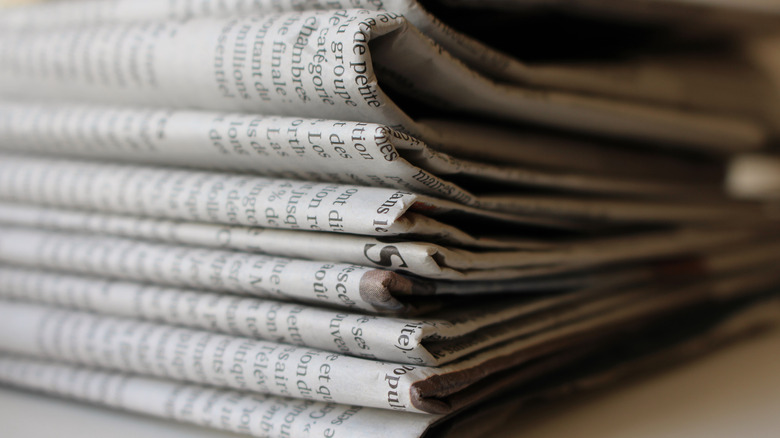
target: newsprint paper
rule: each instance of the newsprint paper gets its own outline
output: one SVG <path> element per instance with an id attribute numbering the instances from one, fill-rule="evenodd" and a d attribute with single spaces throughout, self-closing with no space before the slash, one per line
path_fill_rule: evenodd
<path id="1" fill-rule="evenodd" d="M 491 182 L 494 190 L 510 188 L 530 190 L 538 188 L 590 193 L 633 195 L 644 197 L 716 197 L 721 188 L 712 182 L 704 184 L 686 180 L 681 184 L 662 169 L 681 166 L 662 154 L 655 157 L 640 156 L 633 162 L 645 164 L 657 174 L 650 178 L 613 177 L 581 172 L 553 172 L 521 166 L 498 165 L 456 158 L 435 150 L 409 135 L 377 123 L 371 123 L 199 111 L 126 108 L 113 106 L 40 104 L 16 102 L 0 102 L 0 148 L 21 153 L 41 153 L 128 162 L 171 165 L 247 173 L 283 178 L 385 187 L 411 191 L 473 205 L 478 205 L 477 195 L 470 191 L 469 177 L 480 183 Z M 497 136 L 487 131 L 473 141 L 482 151 Z M 446 177 L 466 179 L 460 186 L 448 181 Z M 439 130 L 444 136 L 447 130 L 462 131 L 454 126 Z M 696 171 L 697 166 L 689 164 L 685 170 Z M 635 170 L 640 175 L 651 170 Z M 554 149 L 554 155 L 565 152 Z"/>
<path id="2" fill-rule="evenodd" d="M 56 28 L 26 32 L 0 32 L 0 93 L 9 97 L 91 101 L 105 103 L 195 108 L 307 117 L 315 117 L 381 123 L 434 145 L 439 142 L 435 132 L 417 122 L 384 93 L 383 86 L 434 106 L 511 121 L 528 122 L 596 134 L 664 143 L 673 143 L 706 150 L 745 150 L 762 146 L 769 129 L 759 121 L 749 118 L 622 102 L 606 98 L 535 89 L 495 82 L 466 66 L 420 32 L 398 13 L 345 10 L 255 15 L 248 17 L 105 25 L 96 27 Z"/>
<path id="3" fill-rule="evenodd" d="M 510 399 L 502 399 L 476 409 L 460 411 L 457 416 L 427 415 L 301 399 L 292 399 L 267 394 L 249 393 L 84 367 L 0 353 L 0 383 L 125 410 L 263 438 L 324 438 L 342 437 L 357 438 L 390 437 L 395 438 L 448 437 L 450 432 L 471 431 L 472 435 L 485 435 L 503 419 L 516 414 L 530 401 L 547 400 L 613 383 L 631 376 L 698 356 L 715 348 L 777 324 L 780 319 L 780 302 L 768 302 L 761 301 L 719 319 L 682 339 L 644 351 L 637 356 L 636 348 L 627 348 L 634 353 L 605 370 L 603 366 L 589 367 L 587 362 L 579 361 L 576 370 L 563 370 L 563 378 L 553 378 L 541 385 L 532 385 Z M 610 348 L 611 354 L 618 354 L 619 349 Z M 491 421 L 485 422 L 485 415 L 490 415 Z"/>
<path id="4" fill-rule="evenodd" d="M 294 11 L 334 10 L 357 8 L 378 12 L 390 11 L 400 14 L 421 32 L 470 68 L 488 77 L 502 82 L 530 86 L 536 89 L 563 91 L 630 101 L 629 106 L 642 102 L 657 103 L 676 108 L 707 110 L 766 119 L 767 113 L 776 112 L 777 106 L 764 91 L 768 85 L 762 76 L 738 59 L 722 74 L 728 59 L 716 59 L 718 69 L 713 69 L 713 61 L 704 56 L 686 56 L 682 61 L 672 56 L 624 59 L 619 62 L 535 62 L 530 64 L 486 45 L 440 21 L 415 0 L 311 0 L 304 2 L 293 0 L 255 1 L 231 0 L 212 0 L 161 2 L 153 0 L 119 0 L 105 1 L 85 0 L 65 4 L 47 3 L 8 11 L 0 16 L 0 28 L 19 31 L 165 20 L 185 20 L 200 17 L 223 18 Z M 548 0 L 513 2 L 447 2 L 447 6 L 464 6 L 485 10 L 508 9 L 497 14 L 505 16 L 515 8 L 521 9 L 538 5 L 565 7 L 568 13 L 582 7 L 601 7 L 598 13 L 612 15 L 643 3 L 637 0 L 626 2 L 561 2 Z M 675 8 L 674 13 L 686 12 L 686 24 L 703 16 L 698 25 L 715 16 L 714 11 L 690 8 Z M 678 18 L 668 11 L 669 1 L 661 5 L 654 1 L 637 8 L 645 16 L 663 11 L 660 15 L 667 19 Z M 752 14 L 745 29 L 756 30 L 758 19 L 765 17 L 767 30 L 777 25 L 777 17 Z M 734 10 L 718 14 L 721 20 L 735 18 Z M 522 57 L 523 51 L 513 50 Z"/>
<path id="5" fill-rule="evenodd" d="M 317 348 L 354 356 L 420 365 L 440 365 L 506 340 L 527 335 L 610 310 L 642 293 L 610 294 L 603 290 L 533 299 L 512 299 L 473 305 L 466 309 L 453 308 L 425 314 L 424 319 L 405 319 L 382 317 L 276 301 L 118 281 L 103 280 L 12 268 L 0 268 L 0 297 L 91 311 L 97 313 L 150 320 L 273 341 Z"/>
<path id="6" fill-rule="evenodd" d="M 707 302 L 727 301 L 762 293 L 776 281 L 779 274 L 763 271 L 725 277 L 709 282 L 699 282 L 670 291 L 666 288 L 650 287 L 648 295 L 594 318 L 587 318 L 530 336 L 517 339 L 453 362 L 435 367 L 384 362 L 353 357 L 321 350 L 146 322 L 45 307 L 39 305 L 9 302 L 0 307 L 0 351 L 81 364 L 262 393 L 412 412 L 449 413 L 487 397 L 504 387 L 506 382 L 532 378 L 554 366 L 543 359 L 555 353 L 575 348 L 595 339 L 605 340 L 623 333 L 621 329 L 648 322 L 669 313 Z M 500 372 L 513 369 L 509 375 Z"/>
<path id="7" fill-rule="evenodd" d="M 450 245 L 438 238 L 439 243 L 425 241 L 433 236 L 404 236 L 391 239 L 371 236 L 313 232 L 187 222 L 87 212 L 0 202 L 0 234 L 10 234 L 5 225 L 91 235 L 114 236 L 153 242 L 234 250 L 294 258 L 351 263 L 409 273 L 425 278 L 453 280 L 499 280 L 552 274 L 609 264 L 662 259 L 676 256 L 698 254 L 737 244 L 760 240 L 768 243 L 778 231 L 776 227 L 756 226 L 752 229 L 738 229 L 727 225 L 642 232 L 610 237 L 585 237 L 553 240 L 496 238 L 463 239 Z M 51 233 L 49 239 L 56 239 L 60 233 Z M 20 240 L 7 237 L 9 242 Z"/>
<path id="8" fill-rule="evenodd" d="M 517 224 L 535 227 L 574 229 L 602 227 L 608 224 L 642 224 L 697 223 L 730 220 L 745 222 L 761 220 L 763 212 L 759 206 L 731 201 L 695 200 L 690 199 L 658 200 L 588 197 L 499 194 L 476 197 L 471 205 L 397 189 L 283 179 L 237 174 L 38 157 L 0 153 L 0 200 L 152 217 L 227 224 L 372 235 L 456 233 L 451 229 L 456 225 L 473 229 L 485 224 Z M 440 227 L 440 222 L 449 223 L 450 227 Z M 420 219 L 424 215 L 436 220 Z"/>
<path id="9" fill-rule="evenodd" d="M 663 277 L 669 272 L 675 273 L 675 269 L 664 269 L 664 263 L 641 267 L 582 273 L 582 266 L 565 264 L 517 269 L 514 277 L 505 280 L 459 281 L 433 281 L 368 266 L 325 260 L 312 260 L 183 246 L 149 243 L 136 240 L 51 232 L 13 227 L 0 227 L 0 261 L 12 265 L 153 283 L 170 286 L 204 289 L 267 298 L 298 301 L 321 305 L 381 313 L 416 313 L 442 306 L 443 299 L 436 296 L 479 294 L 484 297 L 494 293 L 524 293 L 575 289 L 599 283 L 611 285 Z M 727 246 L 719 251 L 735 256 L 724 265 L 757 263 L 773 257 L 776 245 L 771 242 L 751 248 L 748 240 L 747 248 L 739 251 Z M 720 269 L 720 263 L 710 264 L 706 250 L 680 251 L 689 256 L 682 258 L 684 268 L 681 272 L 704 273 L 711 269 Z M 559 274 L 574 274 L 570 278 Z M 731 243 L 741 242 L 735 238 Z"/>
<path id="10" fill-rule="evenodd" d="M 689 61 L 661 51 L 621 63 L 590 58 L 578 66 L 565 56 L 525 64 L 522 51 L 497 43 L 507 54 L 479 42 L 481 30 L 447 14 L 473 7 L 511 16 L 514 1 L 320 0 L 83 0 L 0 11 L 0 383 L 260 437 L 419 437 L 472 435 L 489 416 L 494 424 L 515 407 L 610 381 L 695 354 L 780 320 L 776 289 L 780 281 L 780 229 L 763 203 L 732 198 L 722 190 L 728 156 L 763 148 L 778 134 L 780 106 L 753 58 L 697 82 L 728 55 L 717 51 Z M 685 35 L 669 34 L 685 47 L 698 32 Z"/>
<path id="11" fill-rule="evenodd" d="M 335 309 L 203 291 L 53 273 L 20 268 L 0 267 L 0 298 L 37 303 L 110 315 L 142 319 L 321 349 L 359 357 L 420 365 L 441 365 L 508 340 L 535 334 L 586 318 L 616 311 L 632 302 L 646 298 L 648 281 L 671 287 L 692 277 L 719 276 L 753 270 L 777 263 L 780 244 L 728 251 L 697 260 L 696 274 L 672 273 L 681 269 L 673 263 L 654 269 L 629 269 L 578 290 L 517 298 L 458 300 L 451 297 L 442 300 L 445 309 L 426 313 L 422 319 L 381 317 Z M 681 265 L 691 265 L 691 260 L 684 260 Z M 664 278 L 658 273 L 669 271 Z"/>

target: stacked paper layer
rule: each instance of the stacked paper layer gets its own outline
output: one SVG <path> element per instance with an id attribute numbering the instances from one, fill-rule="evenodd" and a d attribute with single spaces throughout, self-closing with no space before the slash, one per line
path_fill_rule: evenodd
<path id="1" fill-rule="evenodd" d="M 780 105 L 772 77 L 734 47 L 779 31 L 780 17 L 752 6 L 641 2 L 605 11 L 601 2 L 578 2 L 564 20 L 558 2 L 372 2 L 112 1 L 64 1 L 1 11 L 0 22 L 0 382 L 147 414 L 263 437 L 394 436 L 485 432 L 523 404 L 606 383 L 703 352 L 774 324 L 780 319 L 780 226 L 768 196 L 739 200 L 724 188 L 728 164 L 738 153 L 770 150 L 780 126 Z M 635 39 L 635 57 L 626 57 L 616 43 L 609 54 L 551 47 L 547 53 L 515 43 L 511 23 L 569 23 L 587 31 L 594 14 Z M 688 32 L 679 20 L 707 11 Z"/>

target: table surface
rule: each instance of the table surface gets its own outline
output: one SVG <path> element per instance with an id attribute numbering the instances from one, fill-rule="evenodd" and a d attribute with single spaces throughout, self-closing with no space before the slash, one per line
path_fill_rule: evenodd
<path id="1" fill-rule="evenodd" d="M 776 330 L 715 352 L 697 360 L 615 387 L 540 406 L 521 412 L 495 436 L 524 438 L 579 437 L 615 438 L 619 437 L 648 438 L 682 437 L 691 438 L 745 437 L 758 438 L 780 438 L 780 330 Z M 130 414 L 4 388 L 0 388 L 0 432 L 4 438 L 56 436 L 60 438 L 77 437 L 98 437 L 127 438 L 163 436 L 173 438 L 225 438 L 238 436 L 171 422 Z"/>

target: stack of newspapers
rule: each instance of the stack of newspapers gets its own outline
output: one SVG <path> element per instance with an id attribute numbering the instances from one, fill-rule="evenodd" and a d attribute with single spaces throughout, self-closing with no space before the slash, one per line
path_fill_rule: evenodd
<path id="1" fill-rule="evenodd" d="M 654 369 L 775 324 L 780 318 L 780 224 L 777 206 L 764 198 L 738 199 L 724 188 L 729 161 L 746 153 L 766 153 L 780 133 L 779 71 L 767 54 L 780 33 L 780 11 L 767 2 L 646 1 L 306 0 L 107 0 L 52 2 L 0 10 L 0 380 L 2 384 L 224 430 L 265 437 L 416 437 L 428 434 L 478 436 L 528 404 Z"/>

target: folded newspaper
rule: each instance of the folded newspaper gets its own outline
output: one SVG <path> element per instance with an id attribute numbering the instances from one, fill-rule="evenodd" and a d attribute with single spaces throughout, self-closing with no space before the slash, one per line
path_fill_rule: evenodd
<path id="1" fill-rule="evenodd" d="M 668 106 L 722 111 L 758 117 L 777 127 L 778 105 L 766 92 L 767 82 L 756 68 L 738 57 L 715 56 L 711 53 L 687 53 L 684 57 L 652 54 L 643 58 L 622 59 L 618 62 L 590 61 L 541 63 L 523 61 L 532 49 L 511 44 L 512 40 L 536 35 L 537 40 L 544 39 L 544 25 L 534 24 L 541 14 L 524 17 L 518 10 L 525 12 L 535 7 L 545 10 L 565 9 L 567 13 L 597 9 L 599 14 L 613 14 L 645 19 L 662 17 L 661 24 L 667 29 L 680 20 L 689 34 L 692 20 L 727 29 L 736 24 L 750 31 L 776 29 L 780 20 L 780 9 L 765 11 L 767 5 L 744 8 L 746 1 L 736 2 L 722 9 L 698 2 L 654 1 L 633 0 L 629 2 L 578 1 L 562 3 L 558 0 L 477 2 L 471 1 L 420 2 L 413 0 L 348 1 L 334 0 L 251 2 L 231 0 L 166 3 L 150 0 L 114 0 L 110 2 L 90 0 L 63 4 L 52 3 L 11 11 L 0 19 L 4 28 L 18 30 L 42 30 L 55 28 L 207 17 L 229 17 L 297 11 L 333 10 L 360 8 L 378 12 L 398 12 L 422 33 L 470 68 L 498 81 L 556 90 L 628 100 L 627 105 L 645 102 L 658 103 Z M 590 26 L 584 20 L 583 33 L 597 31 L 606 24 L 602 21 Z M 510 24 L 520 20 L 531 30 L 525 32 Z M 479 39 L 488 40 L 500 46 L 502 51 L 483 43 Z M 248 40 L 252 30 L 241 30 L 241 39 Z M 436 18 L 440 14 L 464 33 Z M 245 44 L 238 53 L 246 57 L 249 44 Z M 252 61 L 257 58 L 257 45 L 252 45 Z M 568 39 L 567 44 L 578 47 L 576 39 Z M 487 28 L 481 22 L 497 24 Z M 482 14 L 482 20 L 475 19 L 474 14 Z M 728 71 L 723 70 L 724 63 L 730 65 Z M 504 33 L 502 23 L 511 31 Z M 684 21 L 677 15 L 684 11 Z M 311 39 L 313 32 L 303 35 Z"/>
<path id="2" fill-rule="evenodd" d="M 45 105 L 14 102 L 0 103 L 0 148 L 23 153 L 37 152 L 50 154 L 121 161 L 172 165 L 250 173 L 274 177 L 377 186 L 413 191 L 471 204 L 478 204 L 478 195 L 472 192 L 486 182 L 493 184 L 491 190 L 508 189 L 546 189 L 612 195 L 635 195 L 645 197 L 718 196 L 721 190 L 716 181 L 698 183 L 687 177 L 688 172 L 700 172 L 708 167 L 704 163 L 686 162 L 670 154 L 641 155 L 632 171 L 641 177 L 605 176 L 592 171 L 546 171 L 528 167 L 500 165 L 459 158 L 434 150 L 421 141 L 381 124 L 199 111 L 142 110 L 121 107 L 73 105 Z M 600 160 L 616 161 L 615 152 L 602 148 Z M 463 181 L 462 186 L 446 180 L 448 176 Z M 450 140 L 455 146 L 444 145 L 444 149 L 458 147 L 458 140 Z M 442 131 L 454 129 L 438 124 Z M 482 139 L 495 137 L 487 133 Z"/>
<path id="3" fill-rule="evenodd" d="M 622 308 L 648 295 L 647 288 L 674 288 L 692 281 L 750 272 L 757 276 L 765 269 L 780 261 L 780 242 L 773 245 L 755 246 L 713 254 L 695 261 L 700 267 L 694 271 L 683 269 L 691 264 L 691 260 L 669 262 L 652 270 L 635 268 L 604 275 L 587 285 L 574 288 L 559 284 L 555 294 L 540 294 L 541 289 L 532 284 L 527 287 L 537 293 L 514 297 L 504 296 L 487 302 L 480 300 L 466 304 L 468 300 L 445 297 L 438 302 L 443 309 L 427 312 L 422 319 L 380 317 L 265 299 L 232 296 L 200 290 L 194 290 L 54 273 L 15 267 L 0 268 L 0 297 L 90 311 L 95 313 L 137 318 L 316 348 L 360 357 L 423 365 L 440 365 L 511 339 L 522 337 Z"/>
<path id="4" fill-rule="evenodd" d="M 579 275 L 587 268 L 588 264 L 518 268 L 513 277 L 470 281 L 429 280 L 405 275 L 389 270 L 331 260 L 309 260 L 241 252 L 224 251 L 185 246 L 149 243 L 127 239 L 78 235 L 11 227 L 0 227 L 0 261 L 7 264 L 148 282 L 171 286 L 189 287 L 262 297 L 292 300 L 380 313 L 418 313 L 438 307 L 451 295 L 484 295 L 548 291 L 596 282 L 608 284 L 665 276 L 668 270 L 675 274 L 676 268 L 665 269 L 663 264 L 619 270 L 618 265 L 609 270 L 598 270 L 583 278 Z M 732 259 L 724 264 L 738 265 L 774 259 L 777 243 L 763 242 L 757 248 L 730 255 Z M 698 273 L 720 268 L 717 262 L 709 265 L 705 255 L 684 257 L 680 271 Z M 560 274 L 574 274 L 567 278 Z"/>
<path id="5" fill-rule="evenodd" d="M 672 336 L 667 333 L 649 332 L 633 338 L 625 349 L 613 344 L 608 346 L 610 354 L 621 358 L 605 366 L 598 353 L 592 359 L 578 361 L 574 371 L 564 368 L 534 384 L 514 388 L 515 395 L 499 403 L 489 403 L 451 415 L 423 415 L 309 400 L 299 400 L 264 394 L 250 394 L 212 387 L 178 383 L 167 380 L 44 361 L 3 353 L 0 357 L 0 381 L 15 386 L 144 414 L 255 436 L 296 437 L 344 436 L 355 437 L 373 437 L 380 436 L 410 438 L 426 436 L 464 436 L 464 427 L 468 436 L 488 434 L 505 418 L 531 402 L 558 398 L 574 392 L 605 386 L 638 374 L 700 355 L 705 352 L 777 324 L 780 319 L 780 307 L 776 301 L 768 305 L 749 305 L 738 312 L 714 314 L 702 322 L 692 323 L 689 317 L 684 319 Z M 639 348 L 637 338 L 645 341 Z"/>
<path id="6" fill-rule="evenodd" d="M 670 0 L 605 2 L 426 0 L 244 1 L 67 0 L 0 10 L 0 384 L 260 437 L 472 437 L 489 433 L 503 420 L 528 405 L 637 375 L 705 352 L 780 323 L 780 216 L 771 189 L 767 160 L 780 132 L 780 80 L 770 58 L 772 34 L 780 35 L 779 11 L 747 2 Z M 557 43 L 562 28 L 581 37 Z"/>
<path id="7" fill-rule="evenodd" d="M 473 238 L 465 234 L 455 235 L 463 239 L 419 234 L 389 238 L 329 233 L 324 233 L 151 219 L 41 207 L 0 202 L 0 233 L 6 226 L 34 227 L 67 233 L 67 239 L 73 243 L 75 236 L 71 233 L 113 236 L 163 243 L 225 249 L 287 257 L 352 263 L 414 274 L 421 277 L 455 280 L 494 280 L 526 277 L 624 262 L 659 259 L 679 255 L 699 254 L 708 250 L 751 241 L 766 241 L 780 232 L 772 223 L 756 224 L 750 229 L 740 228 L 729 224 L 638 232 L 614 236 L 591 236 L 551 239 L 501 240 L 501 236 Z M 46 254 L 45 245 L 53 248 L 53 241 L 63 233 L 37 233 L 16 239 L 20 247 L 38 247 L 38 254 Z M 32 243 L 35 235 L 42 236 L 40 246 Z M 170 247 L 147 245 L 148 249 Z M 10 236 L 6 247 L 14 245 Z M 12 233 L 20 235 L 21 229 Z"/>
<path id="8" fill-rule="evenodd" d="M 211 109 L 309 117 L 329 116 L 334 119 L 381 123 L 433 144 L 440 143 L 437 131 L 419 123 L 390 98 L 385 89 L 442 110 L 489 117 L 511 122 L 529 122 L 586 133 L 653 142 L 674 143 L 697 149 L 742 150 L 763 146 L 772 130 L 768 123 L 754 117 L 617 100 L 589 95 L 545 90 L 497 82 L 475 71 L 421 33 L 400 12 L 356 10 L 342 10 L 281 13 L 267 12 L 245 18 L 235 18 L 119 23 L 94 27 L 65 26 L 0 34 L 0 91 L 4 96 Z"/>
<path id="9" fill-rule="evenodd" d="M 534 195 L 498 194 L 472 198 L 470 203 L 429 196 L 405 190 L 251 176 L 239 174 L 182 170 L 178 169 L 34 157 L 12 154 L 0 154 L 0 200 L 33 203 L 70 208 L 154 217 L 238 225 L 351 233 L 367 235 L 393 235 L 426 232 L 432 234 L 442 227 L 437 222 L 453 226 L 460 219 L 471 228 L 498 222 L 555 228 L 577 229 L 618 224 L 667 224 L 680 222 L 759 221 L 763 213 L 758 205 L 726 200 L 690 199 L 665 200 L 604 197 L 575 197 L 563 195 Z"/>
<path id="10" fill-rule="evenodd" d="M 311 348 L 225 335 L 127 319 L 95 315 L 28 304 L 4 303 L 0 309 L 0 350 L 16 354 L 81 364 L 235 389 L 337 403 L 354 403 L 364 406 L 412 412 L 446 413 L 484 399 L 506 384 L 523 378 L 526 373 L 532 377 L 540 372 L 535 365 L 551 354 L 573 350 L 584 343 L 609 339 L 636 325 L 647 324 L 670 313 L 712 301 L 727 301 L 764 292 L 779 280 L 780 274 L 761 270 L 675 288 L 651 286 L 628 302 L 592 318 L 583 318 L 509 341 L 449 363 L 437 366 L 421 366 L 357 358 Z M 455 346 L 444 345 L 443 351 L 463 349 L 456 341 Z"/>

